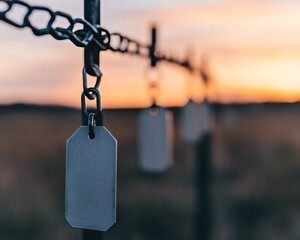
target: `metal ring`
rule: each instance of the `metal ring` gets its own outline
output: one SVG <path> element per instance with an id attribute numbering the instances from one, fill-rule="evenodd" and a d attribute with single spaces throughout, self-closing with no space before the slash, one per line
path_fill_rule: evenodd
<path id="1" fill-rule="evenodd" d="M 77 23 L 79 23 L 83 25 L 85 29 L 86 28 L 89 31 L 91 31 L 93 35 L 97 34 L 98 32 L 97 28 L 92 24 L 86 20 L 84 19 L 79 18 L 75 18 L 74 20 L 73 18 L 73 26 Z"/>
<path id="2" fill-rule="evenodd" d="M 89 131 L 88 135 L 90 139 L 94 139 L 95 137 L 94 127 L 95 125 L 95 113 L 89 113 L 88 118 L 88 123 Z"/>
<path id="3" fill-rule="evenodd" d="M 91 42 L 95 35 L 98 31 L 97 30 L 94 26 L 84 19 L 76 18 L 77 19 L 73 19 L 72 27 L 71 25 L 68 29 L 69 31 L 70 29 L 72 33 L 70 36 L 70 40 L 74 42 L 75 45 L 82 47 L 86 47 Z M 74 26 L 78 23 L 79 23 L 83 25 L 84 27 L 84 29 L 73 32 Z M 86 34 L 76 34 L 79 32 L 83 32 Z"/>
<path id="4" fill-rule="evenodd" d="M 145 72 L 145 78 L 148 84 L 148 93 L 150 97 L 153 104 L 156 104 L 156 101 L 161 92 L 159 87 L 162 80 L 162 74 L 158 67 L 157 66 L 155 67 L 148 67 Z"/>
<path id="5" fill-rule="evenodd" d="M 88 116 L 88 126 L 95 126 L 95 113 L 89 113 Z"/>
<path id="6" fill-rule="evenodd" d="M 96 114 L 95 115 L 95 119 L 99 116 L 102 110 L 101 103 L 101 99 L 100 92 L 95 88 L 89 88 L 88 87 L 87 92 L 91 93 L 96 97 L 93 99 L 96 99 L 96 111 L 92 113 Z M 86 106 L 86 101 L 85 97 L 88 97 L 85 95 L 85 91 L 83 91 L 81 97 L 81 108 L 83 116 L 85 116 L 88 120 L 89 115 L 88 110 Z"/>
<path id="7" fill-rule="evenodd" d="M 95 25 L 95 26 L 97 29 L 98 33 L 94 36 L 93 41 L 93 42 L 99 49 L 99 51 L 104 50 L 105 50 L 109 49 L 110 45 L 110 35 L 109 31 L 101 27 L 99 26 L 101 25 Z"/>
<path id="8" fill-rule="evenodd" d="M 61 17 L 65 19 L 69 22 L 69 26 L 66 28 L 69 28 L 72 24 L 73 20 L 71 16 L 68 14 L 59 11 L 55 11 L 57 12 L 54 12 L 55 18 L 50 20 L 47 27 L 51 29 L 51 33 L 50 33 L 54 38 L 59 40 L 68 39 L 68 37 L 69 35 L 62 32 L 61 31 L 62 27 L 59 27 L 53 28 L 53 26 L 52 26 L 55 22 L 57 17 Z"/>

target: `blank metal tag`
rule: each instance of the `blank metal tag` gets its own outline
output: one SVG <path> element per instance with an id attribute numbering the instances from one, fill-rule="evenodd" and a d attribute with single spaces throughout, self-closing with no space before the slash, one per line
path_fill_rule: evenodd
<path id="1" fill-rule="evenodd" d="M 95 139 L 88 139 L 89 128 L 86 126 L 82 126 L 67 140 L 66 153 L 66 177 L 65 200 L 65 218 L 72 227 L 91 230 L 106 231 L 116 222 L 116 182 L 117 160 L 117 141 L 104 126 L 94 126 Z"/>
<path id="2" fill-rule="evenodd" d="M 159 107 L 156 107 L 143 110 L 139 117 L 139 164 L 142 170 L 150 172 L 164 172 L 172 165 L 173 161 L 173 116 L 171 112 Z"/>
<path id="3" fill-rule="evenodd" d="M 200 139 L 202 135 L 211 130 L 211 114 L 210 110 L 209 105 L 208 103 L 204 102 L 200 104 L 194 102 L 194 101 L 191 100 L 183 107 L 181 117 L 181 135 L 183 140 L 190 143 L 193 143 Z"/>

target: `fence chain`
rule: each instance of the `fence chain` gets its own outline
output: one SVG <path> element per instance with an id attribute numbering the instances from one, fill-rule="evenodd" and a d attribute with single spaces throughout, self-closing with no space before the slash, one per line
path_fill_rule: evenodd
<path id="1" fill-rule="evenodd" d="M 34 35 L 39 36 L 46 35 L 50 35 L 58 40 L 69 40 L 78 47 L 85 47 L 92 43 L 97 45 L 100 51 L 110 50 L 114 52 L 119 52 L 119 53 L 135 55 L 145 57 L 149 57 L 149 53 L 151 46 L 146 44 L 143 44 L 119 33 L 110 33 L 108 30 L 97 25 L 93 25 L 81 18 L 72 18 L 69 14 L 59 11 L 53 11 L 47 7 L 39 6 L 32 6 L 21 0 L 0 0 L 0 4 L 4 3 L 5 7 L 0 9 L 0 20 L 5 22 L 18 28 L 25 28 L 27 27 L 31 29 Z M 177 60 L 178 59 L 159 53 L 155 53 L 156 61 L 164 61 L 181 66 L 191 71 L 195 70 L 190 64 L 188 60 L 183 61 Z M 47 25 L 43 28 L 39 28 L 34 26 L 30 19 L 36 13 L 44 14 L 50 16 Z M 25 15 L 20 23 L 9 18 L 8 13 L 15 7 L 21 7 L 25 9 Z M 58 18 L 64 19 L 68 23 L 67 27 L 54 26 Z M 81 25 L 79 29 L 77 28 Z"/>

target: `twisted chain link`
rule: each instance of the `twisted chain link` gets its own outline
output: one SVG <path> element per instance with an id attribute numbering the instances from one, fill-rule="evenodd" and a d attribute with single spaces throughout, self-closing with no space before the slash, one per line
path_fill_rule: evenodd
<path id="1" fill-rule="evenodd" d="M 21 0 L 0 0 L 0 4 L 5 5 L 5 7 L 0 9 L 0 20 L 5 22 L 18 28 L 25 28 L 27 27 L 31 29 L 34 35 L 39 36 L 46 35 L 50 35 L 58 40 L 70 40 L 75 45 L 79 47 L 85 47 L 92 43 L 96 45 L 99 49 L 99 51 L 104 51 L 109 50 L 120 53 L 140 56 L 145 57 L 149 57 L 149 53 L 151 46 L 146 44 L 143 44 L 119 33 L 111 33 L 107 30 L 97 25 L 93 25 L 81 18 L 72 18 L 69 14 L 59 11 L 53 11 L 47 7 L 39 6 L 32 6 Z M 181 61 L 163 54 L 155 53 L 156 61 L 163 61 L 175 64 L 185 68 L 191 71 L 196 70 L 190 65 L 189 61 Z M 30 18 L 36 13 L 48 15 L 49 19 L 45 27 L 41 28 L 35 27 Z M 24 17 L 20 23 L 9 18 L 8 13 L 15 7 L 20 7 L 26 10 Z M 58 18 L 63 19 L 68 23 L 68 27 L 53 27 Z M 77 30 L 77 25 L 81 25 L 81 29 Z"/>

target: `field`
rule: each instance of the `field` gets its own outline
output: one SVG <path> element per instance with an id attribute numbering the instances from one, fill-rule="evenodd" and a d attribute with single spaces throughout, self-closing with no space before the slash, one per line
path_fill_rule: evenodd
<path id="1" fill-rule="evenodd" d="M 214 106 L 215 120 L 215 129 L 213 133 L 211 199 L 212 240 L 249 240 L 276 239 L 295 240 L 300 238 L 300 124 L 300 104 L 264 104 L 260 105 L 246 105 Z M 81 114 L 78 110 L 56 107 L 15 105 L 0 107 L 0 240 L 7 240 L 51 240 L 81 240 L 81 231 L 69 227 L 64 219 L 64 191 L 65 141 L 80 125 Z M 146 174 L 139 169 L 138 162 L 137 117 L 140 110 L 105 110 L 105 126 L 118 138 L 118 200 L 117 223 L 106 235 L 107 240 L 121 239 L 136 240 L 178 240 L 195 239 L 195 218 L 198 202 L 196 191 L 197 187 L 196 174 L 195 147 L 184 143 L 179 136 L 180 109 L 173 109 L 175 120 L 175 165 L 165 174 Z"/>

